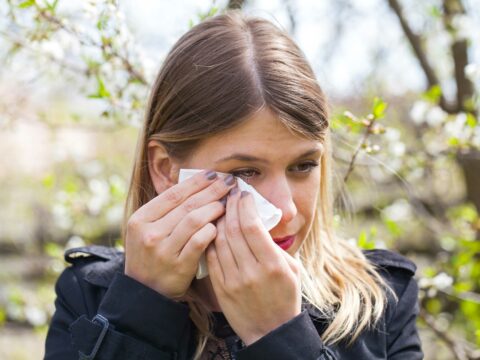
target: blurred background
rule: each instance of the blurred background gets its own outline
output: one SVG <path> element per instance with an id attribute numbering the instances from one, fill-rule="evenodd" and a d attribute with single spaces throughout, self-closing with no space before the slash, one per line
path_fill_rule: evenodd
<path id="1" fill-rule="evenodd" d="M 336 231 L 363 248 L 389 248 L 406 255 L 418 265 L 421 311 L 418 322 L 426 359 L 480 359 L 480 126 L 478 117 L 480 105 L 480 0 L 311 0 L 180 1 L 173 6 L 171 1 L 95 0 L 0 0 L 0 359 L 42 359 L 47 326 L 54 309 L 54 282 L 65 266 L 63 251 L 86 243 L 121 247 L 120 224 L 136 140 L 150 84 L 171 46 L 189 27 L 228 8 L 242 8 L 245 12 L 267 18 L 290 33 L 304 51 L 330 101 L 334 145 Z"/>

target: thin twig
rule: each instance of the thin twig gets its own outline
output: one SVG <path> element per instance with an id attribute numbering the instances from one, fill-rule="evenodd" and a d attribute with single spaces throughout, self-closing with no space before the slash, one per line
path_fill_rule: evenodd
<path id="1" fill-rule="evenodd" d="M 412 30 L 405 17 L 402 8 L 397 0 L 387 0 L 391 8 L 398 18 L 403 31 L 404 32 L 423 71 L 427 79 L 428 87 L 440 86 L 440 82 L 433 68 L 428 60 L 427 56 L 422 46 L 421 37 Z M 438 105 L 447 113 L 457 113 L 457 107 L 447 103 L 442 91 Z"/>
<path id="2" fill-rule="evenodd" d="M 468 360 L 470 359 L 467 354 L 464 348 L 458 345 L 457 346 L 458 342 L 451 338 L 447 333 L 440 329 L 439 329 L 431 315 L 427 314 L 424 310 L 420 310 L 419 317 L 423 320 L 429 329 L 432 330 L 435 335 L 441 340 L 442 340 L 455 357 L 456 360 Z"/>
<path id="3" fill-rule="evenodd" d="M 366 128 L 362 138 L 353 155 L 350 162 L 349 167 L 344 177 L 343 182 L 346 183 L 348 179 L 354 168 L 355 161 L 361 149 L 366 143 L 371 132 L 371 129 L 375 121 L 375 117 L 369 121 L 367 128 L 366 126 Z"/>

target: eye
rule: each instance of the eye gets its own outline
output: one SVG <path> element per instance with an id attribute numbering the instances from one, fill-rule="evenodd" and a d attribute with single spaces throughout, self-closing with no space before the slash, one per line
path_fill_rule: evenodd
<path id="1" fill-rule="evenodd" d="M 310 161 L 302 163 L 296 166 L 299 168 L 304 169 L 299 171 L 301 173 L 308 173 L 312 171 L 316 166 L 317 168 L 319 164 L 317 162 L 313 161 Z"/>
<path id="2" fill-rule="evenodd" d="M 254 169 L 240 169 L 242 170 L 238 170 L 230 172 L 232 175 L 237 176 L 243 179 L 244 180 L 248 180 L 252 178 L 255 174 L 258 174 L 258 171 Z"/>

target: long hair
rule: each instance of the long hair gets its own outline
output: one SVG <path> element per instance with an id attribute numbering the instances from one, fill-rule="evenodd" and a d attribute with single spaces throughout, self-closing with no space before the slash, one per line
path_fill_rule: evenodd
<path id="1" fill-rule="evenodd" d="M 236 126 L 260 109 L 268 107 L 289 130 L 308 139 L 321 140 L 325 149 L 320 166 L 321 176 L 319 196 L 312 226 L 297 255 L 301 262 L 301 280 L 302 296 L 331 321 L 321 338 L 327 343 L 335 343 L 344 340 L 351 342 L 365 329 L 374 325 L 381 316 L 386 304 L 385 283 L 359 249 L 334 235 L 332 222 L 331 153 L 327 102 L 314 74 L 303 53 L 287 33 L 267 20 L 234 10 L 210 18 L 193 27 L 176 42 L 168 54 L 152 87 L 143 127 L 139 135 L 135 160 L 124 215 L 122 232 L 125 236 L 127 222 L 132 213 L 157 195 L 148 171 L 147 143 L 154 139 L 165 147 L 170 157 L 179 161 L 185 160 L 202 140 Z M 186 296 L 190 309 L 190 316 L 197 329 L 197 347 L 193 359 L 199 359 L 209 337 L 213 337 L 211 313 L 191 286 Z"/>

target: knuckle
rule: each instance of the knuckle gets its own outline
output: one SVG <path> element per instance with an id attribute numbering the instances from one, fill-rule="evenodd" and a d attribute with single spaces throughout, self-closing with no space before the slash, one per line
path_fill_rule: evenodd
<path id="1" fill-rule="evenodd" d="M 265 274 L 271 277 L 275 278 L 283 276 L 283 271 L 282 267 L 278 264 L 274 262 L 270 263 L 265 264 Z"/>
<path id="2" fill-rule="evenodd" d="M 205 176 L 201 174 L 198 175 L 200 176 L 196 176 L 192 177 L 193 182 L 193 186 L 196 188 L 202 188 L 200 187 L 204 186 L 205 180 Z"/>
<path id="3" fill-rule="evenodd" d="M 228 232 L 228 234 L 232 236 L 235 236 L 241 232 L 241 230 L 239 224 L 236 222 L 233 223 L 235 224 L 231 224 L 228 228 L 227 226 Z"/>
<path id="4" fill-rule="evenodd" d="M 222 247 L 227 245 L 225 236 L 221 235 L 217 235 L 215 239 L 215 243 L 218 247 Z"/>
<path id="5" fill-rule="evenodd" d="M 248 272 L 243 276 L 243 286 L 249 289 L 252 289 L 256 287 L 257 285 L 257 279 L 256 275 Z"/>
<path id="6" fill-rule="evenodd" d="M 183 197 L 179 190 L 173 187 L 172 187 L 167 190 L 166 190 L 164 194 L 165 194 L 166 201 L 170 202 L 176 205 L 180 203 L 181 202 Z"/>
<path id="7" fill-rule="evenodd" d="M 191 245 L 195 251 L 200 251 L 204 249 L 206 240 L 205 237 L 203 237 L 197 233 L 190 238 Z"/>
<path id="8" fill-rule="evenodd" d="M 187 213 L 189 213 L 193 211 L 197 208 L 197 202 L 193 199 L 189 199 L 183 206 Z"/>
<path id="9" fill-rule="evenodd" d="M 190 214 L 191 215 L 187 216 L 187 222 L 191 228 L 198 228 L 202 226 L 203 224 L 202 218 L 201 217 Z"/>
<path id="10" fill-rule="evenodd" d="M 242 288 L 243 288 L 242 284 L 237 281 L 231 281 L 231 282 L 225 285 L 227 292 L 231 294 L 232 295 L 239 294 L 242 292 Z"/>
<path id="11" fill-rule="evenodd" d="M 156 250 L 155 255 L 156 259 L 161 263 L 166 263 L 168 259 L 165 249 L 162 247 L 158 247 Z"/>
<path id="12" fill-rule="evenodd" d="M 215 238 L 217 234 L 217 229 L 215 225 L 211 223 L 207 223 L 209 224 L 206 224 L 206 230 L 208 234 L 212 234 L 210 236 L 211 238 Z"/>
<path id="13" fill-rule="evenodd" d="M 260 230 L 256 222 L 248 222 L 244 225 L 243 229 L 246 233 L 250 234 L 255 235 L 260 233 Z"/>
<path id="14" fill-rule="evenodd" d="M 211 191 L 213 192 L 216 197 L 220 197 L 224 195 L 226 191 L 226 189 L 223 181 L 217 181 L 213 183 L 211 187 Z"/>
<path id="15" fill-rule="evenodd" d="M 145 232 L 143 235 L 143 245 L 148 248 L 150 248 L 154 246 L 156 242 L 157 236 L 153 232 L 149 231 L 150 232 Z"/>
<path id="16" fill-rule="evenodd" d="M 130 229 L 134 230 L 138 228 L 140 224 L 140 222 L 137 218 L 137 217 L 133 215 L 128 219 L 127 224 L 127 228 Z"/>

